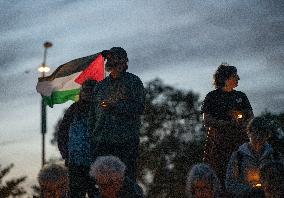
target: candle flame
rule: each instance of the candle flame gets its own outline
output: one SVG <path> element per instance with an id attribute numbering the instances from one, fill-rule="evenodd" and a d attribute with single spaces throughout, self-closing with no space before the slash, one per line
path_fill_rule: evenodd
<path id="1" fill-rule="evenodd" d="M 261 187 L 262 185 L 259 183 L 254 186 L 258 187 Z"/>
<path id="2" fill-rule="evenodd" d="M 238 114 L 237 117 L 239 119 L 241 119 L 243 117 L 242 114 Z"/>

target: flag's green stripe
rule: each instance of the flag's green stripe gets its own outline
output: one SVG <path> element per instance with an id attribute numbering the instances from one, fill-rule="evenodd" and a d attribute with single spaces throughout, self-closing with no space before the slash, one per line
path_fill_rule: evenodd
<path id="1" fill-rule="evenodd" d="M 53 107 L 54 104 L 61 104 L 67 102 L 65 101 L 71 100 L 76 101 L 78 98 L 78 94 L 79 96 L 80 89 L 72 89 L 74 90 L 61 91 L 57 91 L 53 92 L 51 96 L 50 97 L 44 96 L 43 97 L 45 101 L 48 106 Z"/>

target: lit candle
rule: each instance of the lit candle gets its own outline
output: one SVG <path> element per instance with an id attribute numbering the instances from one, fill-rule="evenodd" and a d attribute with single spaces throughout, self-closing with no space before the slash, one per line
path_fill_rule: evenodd
<path id="1" fill-rule="evenodd" d="M 241 119 L 243 117 L 242 114 L 238 114 L 237 117 L 239 119 Z"/>
<path id="2" fill-rule="evenodd" d="M 255 187 L 259 187 L 263 186 L 259 183 L 255 185 Z"/>

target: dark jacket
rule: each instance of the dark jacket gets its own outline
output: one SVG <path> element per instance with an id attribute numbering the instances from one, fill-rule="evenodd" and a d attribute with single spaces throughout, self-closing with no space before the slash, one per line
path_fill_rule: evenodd
<path id="1" fill-rule="evenodd" d="M 69 134 L 69 130 L 71 123 L 73 120 L 77 107 L 77 103 L 73 103 L 66 111 L 64 114 L 63 118 L 59 125 L 58 130 L 58 138 L 57 140 L 58 144 L 58 148 L 62 157 L 65 161 L 68 160 L 68 152 L 69 154 L 68 148 Z"/>
<path id="2" fill-rule="evenodd" d="M 132 180 L 127 177 L 125 177 L 123 187 L 122 186 L 122 191 L 120 193 L 119 198 L 141 198 L 145 197 L 143 195 L 143 191 L 141 187 L 136 183 L 132 181 Z"/>
<path id="3" fill-rule="evenodd" d="M 89 119 L 89 128 L 93 144 L 99 146 L 100 143 L 107 142 L 110 144 L 123 144 L 139 140 L 139 130 L 141 126 L 141 116 L 144 110 L 145 94 L 144 88 L 142 82 L 136 75 L 126 72 L 117 79 L 113 79 L 109 76 L 107 77 L 97 85 L 94 91 L 94 99 L 91 107 Z M 109 100 L 112 102 L 112 106 L 108 109 L 103 109 L 100 105 L 100 103 L 105 100 Z"/>
<path id="4" fill-rule="evenodd" d="M 71 155 L 72 161 L 78 161 L 79 163 L 83 162 L 87 164 L 77 164 L 80 165 L 85 165 L 90 164 L 85 159 L 87 154 L 90 150 L 90 146 L 87 144 L 90 144 L 90 138 L 88 132 L 88 124 L 87 124 L 90 106 L 90 103 L 80 101 L 74 103 L 67 109 L 61 122 L 58 129 L 58 148 L 60 152 L 63 159 L 67 162 L 70 160 L 69 158 Z M 76 160 L 82 157 L 82 160 Z M 84 144 L 89 146 L 84 147 Z"/>

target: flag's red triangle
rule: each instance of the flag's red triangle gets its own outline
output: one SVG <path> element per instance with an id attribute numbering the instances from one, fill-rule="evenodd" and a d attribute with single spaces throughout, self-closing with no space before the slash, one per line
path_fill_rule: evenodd
<path id="1" fill-rule="evenodd" d="M 91 63 L 75 80 L 75 82 L 82 85 L 86 80 L 91 79 L 92 79 L 99 82 L 100 81 L 104 79 L 104 72 L 105 74 L 104 67 L 104 59 L 102 55 L 100 53 L 97 58 L 93 61 Z"/>

